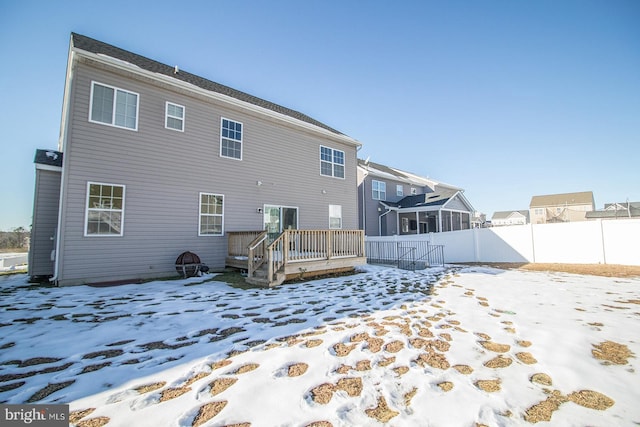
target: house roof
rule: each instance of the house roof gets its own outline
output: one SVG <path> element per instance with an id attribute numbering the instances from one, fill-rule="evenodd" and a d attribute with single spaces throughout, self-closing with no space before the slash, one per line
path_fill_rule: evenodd
<path id="1" fill-rule="evenodd" d="M 621 203 L 605 204 L 605 208 L 602 210 L 586 212 L 585 217 L 589 219 L 606 218 L 618 218 L 622 219 L 627 217 L 636 218 L 640 217 L 640 202 L 623 202 Z"/>
<path id="2" fill-rule="evenodd" d="M 343 133 L 302 113 L 259 98 L 210 80 L 190 73 L 181 69 L 176 73 L 176 67 L 163 64 L 145 57 L 76 33 L 72 33 L 71 42 L 73 48 L 99 55 L 104 55 L 136 66 L 147 71 L 164 75 L 193 85 L 205 90 L 228 96 L 247 103 L 252 104 L 324 129 L 338 135 L 344 135 Z"/>
<path id="3" fill-rule="evenodd" d="M 568 193 L 547 195 L 533 196 L 530 204 L 530 208 L 538 207 L 557 206 L 563 206 L 582 205 L 589 204 L 593 205 L 594 202 L 593 191 L 587 191 L 585 192 Z"/>
<path id="4" fill-rule="evenodd" d="M 448 190 L 444 189 L 439 191 L 416 195 L 407 196 L 397 202 L 382 202 L 386 205 L 403 209 L 404 208 L 410 208 L 434 206 L 440 206 L 446 204 L 451 199 L 456 196 L 459 192 L 454 190 Z"/>
<path id="5" fill-rule="evenodd" d="M 447 189 L 458 191 L 462 190 L 461 188 L 448 184 L 443 183 L 432 179 L 420 176 L 410 172 L 405 171 L 366 160 L 358 159 L 358 167 L 367 170 L 368 175 L 390 180 L 398 181 L 417 186 L 422 187 L 426 186 L 434 190 L 438 187 L 443 187 Z"/>
<path id="6" fill-rule="evenodd" d="M 529 211 L 527 210 L 517 210 L 513 211 L 498 211 L 494 212 L 492 216 L 492 220 L 501 219 L 507 219 L 515 213 L 517 213 L 523 216 L 528 220 L 529 218 Z"/>
<path id="7" fill-rule="evenodd" d="M 53 150 L 37 149 L 35 154 L 34 163 L 44 165 L 50 166 L 61 167 L 63 162 L 63 153 L 58 151 Z"/>

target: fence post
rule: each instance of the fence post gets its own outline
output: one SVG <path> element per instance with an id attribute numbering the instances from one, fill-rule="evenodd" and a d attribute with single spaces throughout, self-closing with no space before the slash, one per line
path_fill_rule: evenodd
<path id="1" fill-rule="evenodd" d="M 607 264 L 606 256 L 605 237 L 603 227 L 603 220 L 601 219 L 597 219 L 600 224 L 601 243 L 602 247 L 602 256 L 603 264 Z"/>

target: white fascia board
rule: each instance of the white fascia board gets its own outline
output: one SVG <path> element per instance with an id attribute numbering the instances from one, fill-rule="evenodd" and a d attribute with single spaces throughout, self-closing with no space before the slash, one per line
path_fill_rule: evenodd
<path id="1" fill-rule="evenodd" d="M 442 206 L 445 208 L 447 204 L 457 197 L 468 208 L 468 212 L 474 212 L 473 206 L 472 206 L 463 194 L 462 191 L 457 191 L 454 195 L 447 200 Z M 464 212 L 456 209 L 449 209 L 447 210 L 462 212 Z"/>
<path id="2" fill-rule="evenodd" d="M 39 163 L 35 163 L 35 167 L 37 170 L 41 170 L 57 172 L 62 172 L 62 167 L 58 166 L 48 165 Z"/>
<path id="3" fill-rule="evenodd" d="M 204 89 L 190 83 L 181 81 L 165 75 L 148 71 L 128 62 L 114 58 L 110 56 L 102 54 L 97 54 L 73 47 L 73 52 L 98 62 L 141 75 L 178 87 L 236 106 L 278 119 L 279 120 L 292 124 L 323 135 L 347 144 L 357 147 L 362 146 L 362 143 L 348 136 L 334 133 L 328 130 L 283 114 L 222 94 Z"/>

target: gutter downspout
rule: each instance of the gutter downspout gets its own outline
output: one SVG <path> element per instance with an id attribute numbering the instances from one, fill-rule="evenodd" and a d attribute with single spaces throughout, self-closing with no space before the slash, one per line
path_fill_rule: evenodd
<path id="1" fill-rule="evenodd" d="M 381 231 L 381 223 L 382 217 L 386 215 L 392 211 L 392 210 L 388 208 L 385 206 L 386 211 L 380 215 L 379 216 L 379 226 L 378 235 L 381 236 L 382 236 Z"/>

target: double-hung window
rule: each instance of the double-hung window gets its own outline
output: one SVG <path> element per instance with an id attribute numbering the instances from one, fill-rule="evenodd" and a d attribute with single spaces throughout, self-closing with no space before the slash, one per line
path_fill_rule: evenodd
<path id="1" fill-rule="evenodd" d="M 90 105 L 90 121 L 122 128 L 137 130 L 138 118 L 138 112 L 139 94 L 96 82 L 92 82 Z"/>
<path id="2" fill-rule="evenodd" d="M 88 182 L 87 191 L 86 207 L 85 236 L 123 236 L 123 231 L 124 202 L 125 190 L 125 186 L 119 185 L 90 182 Z"/>
<path id="3" fill-rule="evenodd" d="M 329 205 L 329 229 L 342 229 L 342 205 Z"/>
<path id="4" fill-rule="evenodd" d="M 180 131 L 184 131 L 185 107 L 180 105 L 169 102 L 166 103 L 165 128 Z"/>
<path id="5" fill-rule="evenodd" d="M 386 183 L 381 181 L 373 180 L 372 183 L 372 198 L 375 200 L 386 200 Z"/>
<path id="6" fill-rule="evenodd" d="M 207 193 L 200 193 L 199 224 L 199 236 L 223 236 L 223 228 L 224 196 L 222 195 Z"/>
<path id="7" fill-rule="evenodd" d="M 401 185 L 396 185 L 396 193 L 398 197 L 402 197 L 403 195 L 403 186 Z"/>
<path id="8" fill-rule="evenodd" d="M 345 155 L 344 151 L 338 150 L 323 146 L 320 146 L 320 167 L 321 175 L 339 178 L 345 178 Z"/>
<path id="9" fill-rule="evenodd" d="M 242 160 L 242 123 L 223 118 L 221 120 L 221 135 L 220 154 L 221 156 L 235 159 Z"/>

